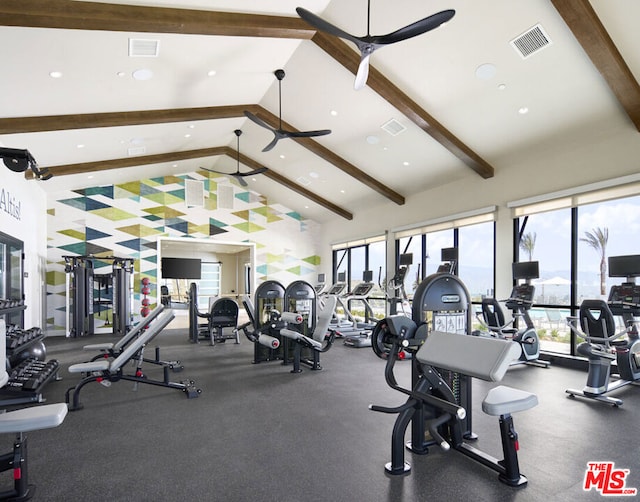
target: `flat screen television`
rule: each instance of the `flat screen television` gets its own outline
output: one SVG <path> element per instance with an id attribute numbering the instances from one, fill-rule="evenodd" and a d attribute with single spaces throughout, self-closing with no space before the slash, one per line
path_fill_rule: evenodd
<path id="1" fill-rule="evenodd" d="M 530 261 L 528 262 L 516 262 L 512 264 L 513 279 L 516 280 L 523 279 L 527 280 L 530 279 L 534 279 L 539 277 L 539 261 Z"/>
<path id="2" fill-rule="evenodd" d="M 161 270 L 162 278 L 169 279 L 192 279 L 197 280 L 201 279 L 201 259 L 181 258 L 162 258 L 161 265 Z"/>
<path id="3" fill-rule="evenodd" d="M 640 255 L 624 255 L 622 256 L 612 256 L 608 257 L 609 277 L 640 277 Z"/>
<path id="4" fill-rule="evenodd" d="M 450 247 L 448 248 L 442 248 L 441 251 L 441 261 L 444 262 L 454 262 L 458 260 L 458 248 L 456 247 Z"/>
<path id="5" fill-rule="evenodd" d="M 399 260 L 399 265 L 402 266 L 408 266 L 412 265 L 413 261 L 413 253 L 404 253 L 400 255 Z"/>

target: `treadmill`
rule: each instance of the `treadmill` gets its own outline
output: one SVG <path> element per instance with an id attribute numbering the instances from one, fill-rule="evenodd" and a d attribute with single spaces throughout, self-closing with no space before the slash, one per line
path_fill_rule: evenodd
<path id="1" fill-rule="evenodd" d="M 377 322 L 358 322 L 349 309 L 349 303 L 353 301 L 358 301 L 363 304 L 365 311 L 365 317 L 369 319 L 375 319 L 373 311 L 367 299 L 375 285 L 372 280 L 373 276 L 372 271 L 363 271 L 363 282 L 357 285 L 352 292 L 337 298 L 349 320 L 346 330 L 343 328 L 339 328 L 345 335 L 344 343 L 346 346 L 358 348 L 371 346 L 371 333 Z"/>

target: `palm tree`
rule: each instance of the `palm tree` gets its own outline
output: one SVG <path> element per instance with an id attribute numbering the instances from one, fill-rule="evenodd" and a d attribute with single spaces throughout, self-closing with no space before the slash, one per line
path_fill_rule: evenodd
<path id="1" fill-rule="evenodd" d="M 606 248 L 608 241 L 608 227 L 600 228 L 599 227 L 591 230 L 593 232 L 585 231 L 585 237 L 579 239 L 586 243 L 596 251 L 600 256 L 600 295 L 606 295 Z"/>
<path id="2" fill-rule="evenodd" d="M 530 233 L 530 232 L 523 235 L 519 245 L 520 249 L 528 254 L 529 261 L 532 261 L 533 252 L 535 247 L 536 241 L 536 232 Z"/>

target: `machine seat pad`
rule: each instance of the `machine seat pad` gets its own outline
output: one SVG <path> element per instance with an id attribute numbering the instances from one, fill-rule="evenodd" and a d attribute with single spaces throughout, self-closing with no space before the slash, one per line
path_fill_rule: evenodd
<path id="1" fill-rule="evenodd" d="M 487 394 L 482 404 L 483 411 L 489 415 L 494 416 L 498 416 L 526 410 L 535 407 L 538 403 L 537 395 L 529 392 L 501 385 L 491 389 Z"/>
<path id="2" fill-rule="evenodd" d="M 83 346 L 83 350 L 99 351 L 103 351 L 106 352 L 112 349 L 114 345 L 113 343 L 103 343 L 99 344 L 91 344 Z"/>
<path id="3" fill-rule="evenodd" d="M 323 344 L 313 339 L 293 330 L 285 329 L 281 329 L 280 334 L 288 338 L 304 344 L 317 350 L 322 350 Z"/>
<path id="4" fill-rule="evenodd" d="M 94 361 L 75 364 L 70 366 L 67 370 L 71 373 L 79 373 L 88 372 L 86 373 L 97 371 L 102 372 L 108 370 L 110 367 L 110 361 L 104 358 Z"/>
<path id="5" fill-rule="evenodd" d="M 68 412 L 67 403 L 57 403 L 55 404 L 44 405 L 25 408 L 0 414 L 0 433 L 20 433 L 60 426 Z"/>
<path id="6" fill-rule="evenodd" d="M 489 381 L 498 381 L 502 379 L 512 361 L 518 358 L 522 352 L 518 343 L 509 340 L 450 333 L 438 331 L 432 331 L 417 353 L 416 358 L 420 363 L 456 372 Z"/>

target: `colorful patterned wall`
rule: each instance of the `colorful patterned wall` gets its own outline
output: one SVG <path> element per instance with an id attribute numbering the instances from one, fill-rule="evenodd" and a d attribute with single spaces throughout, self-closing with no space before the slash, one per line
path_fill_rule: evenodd
<path id="1" fill-rule="evenodd" d="M 119 185 L 101 186 L 57 194 L 48 201 L 47 330 L 48 334 L 64 334 L 66 319 L 66 303 L 67 277 L 63 255 L 115 256 L 135 259 L 134 290 L 134 315 L 140 311 L 140 285 L 143 278 L 149 278 L 152 285 L 151 297 L 156 298 L 157 266 L 157 237 L 209 239 L 218 241 L 251 242 L 256 243 L 256 275 L 258 283 L 269 278 L 288 284 L 295 279 L 304 279 L 314 284 L 320 262 L 318 242 L 318 224 L 283 206 L 271 203 L 261 195 L 243 188 L 214 173 L 199 171 L 183 175 L 146 179 Z M 188 207 L 185 202 L 185 180 L 201 180 L 204 188 L 204 207 Z M 218 197 L 224 200 L 225 208 L 218 207 Z"/>

